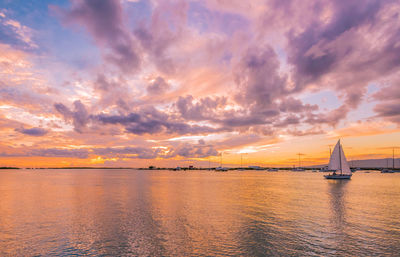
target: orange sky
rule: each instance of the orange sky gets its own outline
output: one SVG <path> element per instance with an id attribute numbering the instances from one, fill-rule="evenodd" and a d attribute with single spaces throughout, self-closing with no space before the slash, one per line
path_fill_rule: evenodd
<path id="1" fill-rule="evenodd" d="M 289 1 L 278 5 L 273 1 L 252 1 L 251 5 L 238 1 L 164 1 L 104 1 L 104 5 L 95 7 L 90 1 L 63 1 L 42 1 L 33 7 L 6 2 L 0 6 L 0 139 L 0 166 L 37 167 L 89 166 L 126 167 L 145 167 L 151 165 L 169 167 L 192 165 L 206 167 L 219 165 L 221 153 L 223 165 L 236 166 L 243 165 L 278 166 L 298 165 L 298 153 L 301 153 L 301 165 L 326 164 L 330 146 L 341 138 L 348 160 L 392 157 L 391 148 L 400 146 L 400 62 L 398 2 L 366 3 L 361 9 L 356 2 L 335 2 L 322 4 L 313 0 L 303 1 L 301 6 Z"/>

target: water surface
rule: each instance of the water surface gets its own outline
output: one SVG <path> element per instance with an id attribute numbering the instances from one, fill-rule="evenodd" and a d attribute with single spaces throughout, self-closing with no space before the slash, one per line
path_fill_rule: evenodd
<path id="1" fill-rule="evenodd" d="M 400 256 L 400 174 L 356 173 L 350 181 L 332 181 L 323 179 L 322 173 L 302 172 L 233 171 L 222 173 L 203 171 L 190 172 L 118 170 L 9 170 L 0 172 L 0 256 L 92 255 L 97 256 L 208 256 L 212 255 L 241 256 L 283 255 L 302 256 Z"/>

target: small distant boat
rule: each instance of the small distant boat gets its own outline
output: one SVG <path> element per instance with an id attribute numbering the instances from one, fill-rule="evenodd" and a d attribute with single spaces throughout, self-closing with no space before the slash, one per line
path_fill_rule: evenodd
<path id="1" fill-rule="evenodd" d="M 269 168 L 268 171 L 270 172 L 274 172 L 278 171 L 278 168 Z"/>
<path id="2" fill-rule="evenodd" d="M 177 167 L 172 170 L 176 171 L 181 170 L 181 167 L 177 166 Z"/>
<path id="3" fill-rule="evenodd" d="M 390 169 L 383 169 L 382 168 L 381 173 L 395 173 L 395 171 Z"/>
<path id="4" fill-rule="evenodd" d="M 325 172 L 329 171 L 329 168 L 327 166 L 323 166 L 325 167 L 320 168 L 320 172 Z"/>
<path id="5" fill-rule="evenodd" d="M 383 169 L 382 168 L 381 173 L 395 173 L 396 171 L 394 170 L 395 166 L 394 151 L 394 147 L 393 149 L 393 154 L 392 158 L 393 164 L 393 169 L 385 168 L 387 169 Z"/>
<path id="6" fill-rule="evenodd" d="M 332 154 L 331 154 L 328 168 L 329 170 L 333 170 L 333 173 L 323 176 L 327 179 L 350 179 L 352 175 L 352 173 L 350 169 L 347 161 L 342 147 L 339 139 L 334 149 Z"/>
<path id="7" fill-rule="evenodd" d="M 227 167 L 223 167 L 222 164 L 222 158 L 223 152 L 221 152 L 220 157 L 220 166 L 215 168 L 215 171 L 218 172 L 227 172 L 228 170 L 228 168 Z"/>
<path id="8" fill-rule="evenodd" d="M 263 170 L 263 168 L 259 166 L 248 166 L 249 169 L 258 170 Z"/>
<path id="9" fill-rule="evenodd" d="M 218 167 L 216 167 L 215 170 L 217 172 L 224 172 L 228 171 L 228 168 L 220 166 Z"/>
<path id="10" fill-rule="evenodd" d="M 333 170 L 330 170 L 328 166 L 325 166 L 323 167 L 318 171 L 323 172 L 333 172 Z"/>
<path id="11" fill-rule="evenodd" d="M 297 168 L 293 168 L 292 171 L 305 171 L 305 169 L 298 167 Z"/>

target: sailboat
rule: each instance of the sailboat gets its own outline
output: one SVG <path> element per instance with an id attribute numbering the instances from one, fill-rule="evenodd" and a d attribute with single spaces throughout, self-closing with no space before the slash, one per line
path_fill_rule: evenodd
<path id="1" fill-rule="evenodd" d="M 339 139 L 330 157 L 329 166 L 328 165 L 329 169 L 333 171 L 333 173 L 328 175 L 323 176 L 327 179 L 350 179 L 352 175 L 352 174 L 345 156 L 342 145 L 341 146 L 340 139 Z"/>
<path id="2" fill-rule="evenodd" d="M 381 173 L 395 173 L 395 166 L 394 151 L 394 147 L 393 150 L 393 155 L 392 159 L 393 163 L 393 168 L 391 171 L 389 168 L 385 169 L 383 169 L 382 168 Z M 387 166 L 389 166 L 388 164 Z"/>
<path id="3" fill-rule="evenodd" d="M 215 168 L 215 171 L 218 172 L 227 172 L 228 170 L 228 168 L 222 166 L 222 153 L 221 151 L 220 158 L 220 166 Z"/>

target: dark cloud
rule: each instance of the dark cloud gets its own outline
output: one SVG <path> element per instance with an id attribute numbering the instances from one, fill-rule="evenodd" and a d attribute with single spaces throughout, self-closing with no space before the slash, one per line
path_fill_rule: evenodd
<path id="1" fill-rule="evenodd" d="M 152 159 L 157 158 L 160 152 L 160 148 L 155 148 L 133 147 L 124 147 L 120 148 L 116 147 L 110 147 L 108 148 L 97 148 L 93 149 L 93 153 L 97 155 L 100 155 L 104 157 L 117 158 L 115 157 L 122 158 L 129 158 L 148 159 Z"/>
<path id="2" fill-rule="evenodd" d="M 90 115 L 87 111 L 85 106 L 78 100 L 74 102 L 74 109 L 73 111 L 61 103 L 54 104 L 55 109 L 62 115 L 66 121 L 71 122 L 74 126 L 75 131 L 82 133 L 89 123 L 116 124 L 123 125 L 126 131 L 130 133 L 139 135 L 148 134 L 157 134 L 161 133 L 182 135 L 187 134 L 201 134 L 219 132 L 225 130 L 221 128 L 215 128 L 210 126 L 190 125 L 183 121 L 176 120 L 173 116 L 162 112 L 153 107 L 143 107 L 136 112 L 132 112 L 128 114 L 115 114 L 117 115 L 104 114 Z"/>
<path id="3" fill-rule="evenodd" d="M 147 159 L 162 158 L 166 159 L 175 157 L 180 156 L 190 158 L 202 158 L 210 156 L 216 156 L 218 153 L 212 145 L 207 145 L 204 141 L 197 144 L 180 144 L 176 146 L 172 147 L 131 147 L 119 147 L 101 148 L 97 148 L 93 149 L 93 154 L 99 155 L 104 157 L 115 158 L 130 158 Z"/>
<path id="4" fill-rule="evenodd" d="M 49 132 L 45 129 L 39 127 L 35 127 L 33 128 L 27 129 L 23 128 L 19 128 L 15 129 L 17 131 L 23 134 L 33 136 L 43 136 Z"/>
<path id="5" fill-rule="evenodd" d="M 134 72 L 139 68 L 140 62 L 140 57 L 135 47 L 135 43 L 132 39 L 129 32 L 124 28 L 122 7 L 120 1 L 110 0 L 95 1 L 89 0 L 73 0 L 71 10 L 63 10 L 53 7 L 57 12 L 61 14 L 67 23 L 75 23 L 83 26 L 89 31 L 96 41 L 102 45 L 112 49 L 112 54 L 108 55 L 107 59 L 119 67 L 123 72 L 128 73 Z"/>
<path id="6" fill-rule="evenodd" d="M 103 123 L 110 124 L 121 124 L 125 125 L 131 123 L 140 122 L 141 118 L 142 117 L 138 114 L 134 113 L 131 113 L 127 115 L 112 115 L 100 114 L 96 116 L 97 119 Z"/>
<path id="7" fill-rule="evenodd" d="M 218 154 L 212 145 L 205 144 L 204 142 L 196 144 L 180 144 L 176 146 L 160 147 L 116 147 L 96 148 L 88 149 L 84 148 L 78 149 L 50 148 L 44 149 L 46 148 L 30 149 L 14 148 L 8 149 L 9 151 L 0 153 L 0 157 L 55 157 L 76 158 L 85 159 L 91 156 L 100 156 L 103 158 L 120 158 L 143 159 L 149 159 L 160 158 L 167 159 L 179 156 L 190 158 L 201 158 L 211 156 L 215 156 Z"/>
<path id="8" fill-rule="evenodd" d="M 223 108 L 227 102 L 227 98 L 223 97 L 208 97 L 197 99 L 197 102 L 194 102 L 194 97 L 190 95 L 184 97 L 180 96 L 175 104 L 178 111 L 182 117 L 188 120 L 200 121 L 201 120 L 207 120 L 214 121 L 218 119 L 218 109 Z"/>
<path id="9" fill-rule="evenodd" d="M 79 158 L 84 159 L 88 158 L 90 152 L 86 149 L 63 149 L 51 148 L 49 149 L 36 149 L 32 150 L 29 154 L 29 156 L 53 157 L 64 157 Z"/>
<path id="10" fill-rule="evenodd" d="M 360 1 L 352 0 L 350 1 L 334 1 L 324 7 L 329 7 L 330 17 L 322 22 L 317 15 L 309 19 L 311 21 L 299 34 L 297 30 L 289 31 L 287 50 L 289 63 L 294 67 L 293 77 L 295 84 L 294 91 L 298 92 L 310 86 L 322 88 L 327 87 L 335 88 L 344 101 L 349 110 L 358 107 L 367 91 L 366 88 L 369 83 L 395 71 L 400 67 L 400 47 L 397 43 L 400 39 L 398 15 L 394 9 L 397 4 L 393 1 L 369 0 L 360 5 Z M 315 7 L 321 9 L 318 1 L 313 3 Z M 294 0 L 287 3 L 293 7 Z"/>
<path id="11" fill-rule="evenodd" d="M 270 109 L 275 106 L 275 101 L 287 93 L 286 87 L 287 79 L 281 76 L 278 71 L 279 67 L 279 61 L 275 52 L 270 46 L 262 47 L 252 47 L 247 50 L 237 66 L 235 70 L 235 80 L 241 92 L 236 97 L 236 102 L 249 108 L 254 112 L 259 112 L 263 110 Z"/>
<path id="12" fill-rule="evenodd" d="M 63 115 L 63 116 L 66 121 L 72 121 L 75 131 L 82 133 L 84 129 L 89 121 L 90 117 L 87 111 L 85 106 L 82 104 L 80 100 L 76 100 L 74 103 L 74 111 L 72 111 L 67 107 L 63 104 L 59 103 L 54 104 L 55 109 L 61 114 Z"/>
<path id="13" fill-rule="evenodd" d="M 0 153 L 0 156 L 5 157 L 55 157 L 76 158 L 85 159 L 89 157 L 89 150 L 87 149 L 63 149 L 59 148 L 37 149 L 32 149 L 28 150 L 24 149 L 19 149 L 13 148 L 13 153 L 8 153 L 4 152 Z"/>
<path id="14" fill-rule="evenodd" d="M 211 133 L 221 131 L 221 129 L 206 126 L 190 125 L 186 123 L 174 120 L 166 114 L 159 111 L 154 108 L 145 108 L 147 109 L 142 109 L 137 113 L 131 113 L 127 115 L 112 115 L 100 114 L 92 117 L 97 120 L 105 124 L 119 124 L 124 125 L 127 132 L 139 135 L 146 134 L 156 134 L 160 133 L 175 134 L 183 135 L 184 134 L 198 134 Z"/>
<path id="15" fill-rule="evenodd" d="M 347 55 L 352 51 L 354 46 L 349 46 L 344 52 L 342 48 L 334 47 L 328 47 L 320 48 L 321 44 L 328 46 L 346 32 L 366 24 L 372 24 L 375 20 L 377 14 L 383 5 L 383 1 L 377 0 L 368 1 L 360 5 L 360 1 L 352 0 L 348 1 L 337 1 L 332 2 L 332 17 L 327 25 L 319 22 L 313 22 L 301 33 L 297 35 L 289 34 L 289 56 L 288 60 L 292 63 L 295 68 L 297 82 L 296 86 L 299 90 L 305 85 L 318 79 L 323 75 L 332 71 L 343 59 Z"/>
<path id="16" fill-rule="evenodd" d="M 381 101 L 396 100 L 400 100 L 400 75 L 399 78 L 393 82 L 391 86 L 384 87 L 379 91 L 372 95 L 375 100 Z"/>
<path id="17" fill-rule="evenodd" d="M 184 144 L 174 149 L 170 155 L 170 156 L 177 155 L 184 157 L 199 158 L 204 158 L 210 156 L 217 156 L 218 152 L 211 146 L 203 145 L 201 144 L 195 145 Z"/>
<path id="18" fill-rule="evenodd" d="M 279 110 L 282 112 L 291 112 L 295 113 L 311 111 L 315 111 L 319 109 L 317 105 L 304 104 L 299 100 L 292 97 L 287 97 L 289 98 L 284 98 L 279 105 Z"/>
<path id="19" fill-rule="evenodd" d="M 395 79 L 393 79 L 391 84 L 385 87 L 382 87 L 379 91 L 372 95 L 372 99 L 373 99 L 379 102 L 374 106 L 374 110 L 377 114 L 377 118 L 378 117 L 400 124 L 400 84 L 400 77 L 397 75 Z"/>
<path id="20" fill-rule="evenodd" d="M 374 111 L 376 112 L 378 116 L 386 119 L 396 123 L 400 124 L 400 99 L 396 99 L 398 100 L 386 101 L 378 104 L 374 107 Z"/>
<path id="21" fill-rule="evenodd" d="M 175 105 L 179 113 L 185 120 L 204 121 L 209 121 L 222 127 L 227 131 L 237 128 L 241 128 L 254 129 L 255 126 L 263 126 L 267 124 L 270 124 L 277 127 L 282 127 L 288 125 L 300 123 L 302 117 L 305 117 L 306 115 L 318 110 L 318 106 L 316 105 L 304 104 L 299 100 L 292 97 L 286 97 L 283 95 L 275 100 L 281 100 L 279 104 L 275 103 L 271 103 L 270 106 L 264 106 L 264 108 L 238 109 L 240 110 L 226 110 L 227 98 L 223 97 L 208 97 L 196 99 L 190 95 L 188 96 L 179 98 Z M 279 119 L 283 116 L 284 120 Z M 285 117 L 288 113 L 289 117 Z M 297 114 L 298 116 L 293 115 L 291 114 Z"/>

